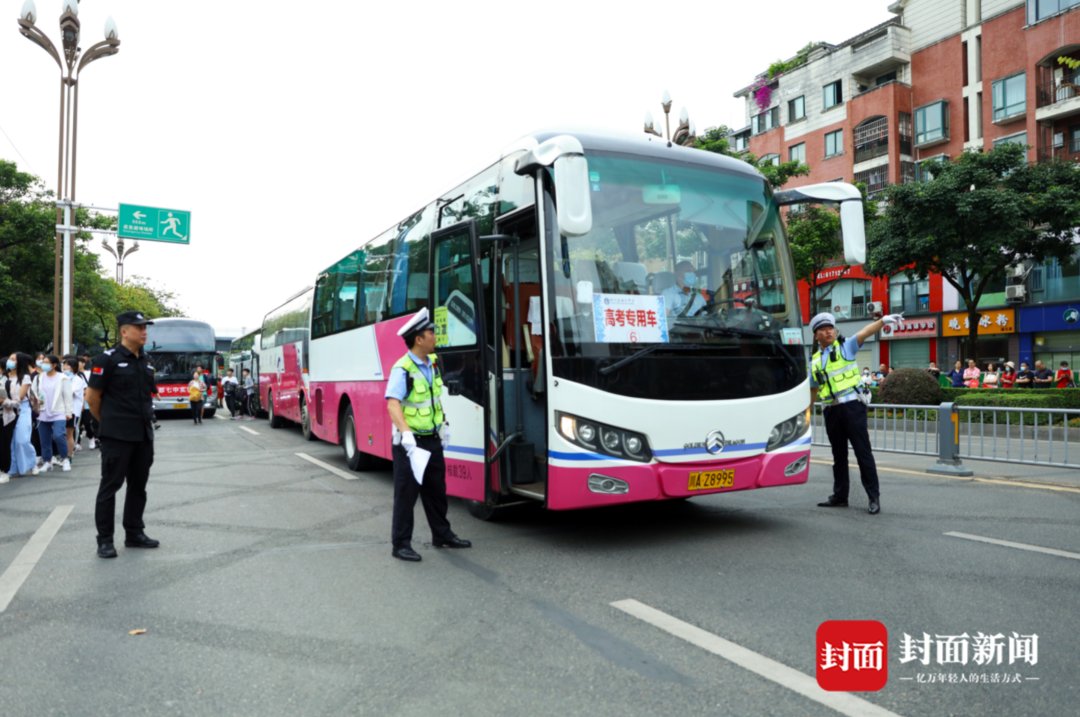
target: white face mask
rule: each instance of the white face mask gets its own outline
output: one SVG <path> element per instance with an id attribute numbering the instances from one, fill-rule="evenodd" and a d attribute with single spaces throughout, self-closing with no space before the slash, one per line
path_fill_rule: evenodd
<path id="1" fill-rule="evenodd" d="M 695 273 L 691 272 L 686 272 L 683 279 L 685 286 L 692 288 L 696 285 L 697 277 Z"/>

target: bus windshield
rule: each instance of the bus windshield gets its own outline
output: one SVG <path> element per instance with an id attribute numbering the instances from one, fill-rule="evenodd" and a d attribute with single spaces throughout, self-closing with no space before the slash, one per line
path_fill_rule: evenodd
<path id="1" fill-rule="evenodd" d="M 155 368 L 155 379 L 159 382 L 190 381 L 196 366 L 200 365 L 213 375 L 216 371 L 216 361 L 215 336 L 213 328 L 205 322 L 185 319 L 159 319 L 147 328 L 147 338 L 146 349 Z"/>
<path id="2" fill-rule="evenodd" d="M 576 359 L 555 366 L 554 373 L 629 395 L 693 399 L 749 397 L 790 389 L 806 378 L 802 355 L 802 328 L 791 261 L 778 210 L 764 179 L 752 175 L 728 172 L 707 166 L 619 154 L 588 153 L 594 227 L 586 237 L 560 237 L 550 251 L 556 334 L 552 358 Z M 647 379 L 647 373 L 665 372 L 656 362 L 668 363 L 672 371 L 726 370 L 726 381 L 711 381 L 707 391 L 700 382 Z M 641 351 L 641 361 L 625 360 Z"/>

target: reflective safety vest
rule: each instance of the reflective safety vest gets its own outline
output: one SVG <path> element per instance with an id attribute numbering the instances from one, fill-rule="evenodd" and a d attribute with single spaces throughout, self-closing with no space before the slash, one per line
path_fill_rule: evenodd
<path id="1" fill-rule="evenodd" d="M 811 360 L 813 376 L 818 385 L 818 396 L 821 401 L 827 403 L 836 403 L 848 396 L 854 394 L 861 381 L 857 361 L 843 358 L 840 341 L 836 340 L 829 349 L 829 359 L 823 370 L 821 364 L 821 347 L 814 353 Z"/>
<path id="2" fill-rule="evenodd" d="M 401 404 L 406 423 L 415 434 L 434 434 L 443 423 L 443 412 L 440 399 L 443 386 L 441 372 L 437 366 L 437 357 L 433 354 L 429 355 L 433 371 L 433 386 L 429 384 L 424 374 L 408 353 L 394 364 L 394 368 L 403 368 L 407 373 L 408 379 L 407 384 L 408 392 Z"/>

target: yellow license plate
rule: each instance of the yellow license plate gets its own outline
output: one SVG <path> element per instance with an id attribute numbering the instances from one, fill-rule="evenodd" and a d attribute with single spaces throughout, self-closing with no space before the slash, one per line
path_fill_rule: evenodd
<path id="1" fill-rule="evenodd" d="M 719 488 L 732 487 L 734 482 L 734 469 L 724 469 L 715 471 L 697 471 L 689 473 L 688 490 L 702 490 Z"/>
<path id="2" fill-rule="evenodd" d="M 175 404 L 174 405 L 174 409 L 186 409 L 190 408 L 189 404 L 187 403 L 177 403 Z"/>

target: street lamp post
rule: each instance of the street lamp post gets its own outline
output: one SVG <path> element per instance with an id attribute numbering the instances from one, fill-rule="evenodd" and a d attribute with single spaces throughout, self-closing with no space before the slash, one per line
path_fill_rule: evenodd
<path id="1" fill-rule="evenodd" d="M 56 62 L 61 72 L 61 80 L 57 196 L 57 230 L 55 246 L 53 351 L 59 349 L 64 354 L 70 353 L 72 338 L 72 309 L 74 262 L 73 233 L 76 167 L 78 100 L 78 80 L 83 69 L 96 59 L 117 54 L 120 43 L 116 26 L 111 17 L 105 22 L 105 39 L 95 44 L 84 52 L 79 46 L 80 29 L 77 0 L 64 0 L 60 20 L 62 56 L 53 43 L 36 25 L 37 13 L 33 0 L 26 0 L 18 18 L 20 33 L 45 50 Z"/>
<path id="2" fill-rule="evenodd" d="M 690 121 L 687 110 L 683 107 L 680 113 L 679 122 L 674 135 L 671 135 L 669 118 L 672 102 L 669 92 L 665 90 L 662 97 L 661 104 L 665 118 L 665 135 L 661 135 L 655 128 L 651 112 L 646 112 L 644 123 L 644 131 L 655 136 L 666 138 L 669 146 L 673 144 L 688 145 L 696 141 L 696 129 L 694 123 Z"/>
<path id="3" fill-rule="evenodd" d="M 139 250 L 139 245 L 137 240 L 132 247 L 125 249 L 125 241 L 122 237 L 118 237 L 116 243 L 116 250 L 109 244 L 107 239 L 103 239 L 102 243 L 104 247 L 116 260 L 116 280 L 118 284 L 124 285 L 124 261 L 127 256 Z"/>

